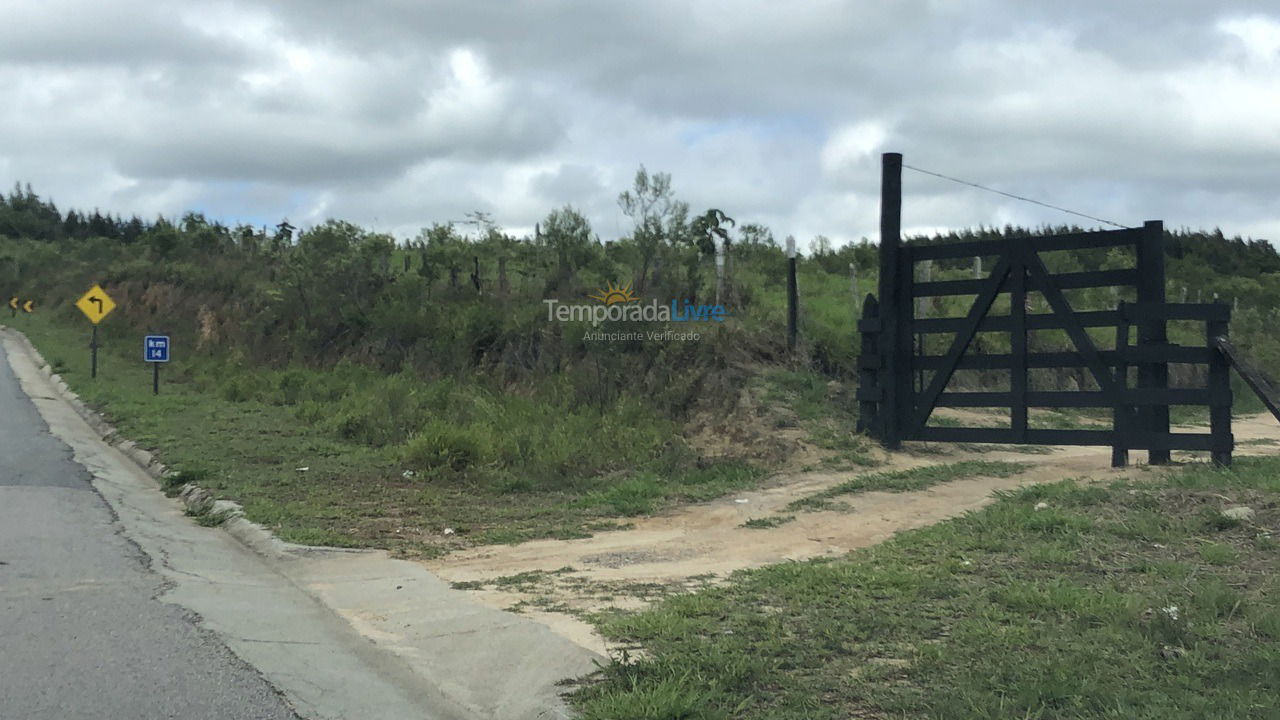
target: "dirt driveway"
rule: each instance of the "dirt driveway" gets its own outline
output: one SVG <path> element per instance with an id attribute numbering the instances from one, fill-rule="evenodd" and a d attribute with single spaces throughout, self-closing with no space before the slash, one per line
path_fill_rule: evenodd
<path id="1" fill-rule="evenodd" d="M 478 601 L 500 609 L 516 609 L 581 645 L 601 653 L 609 649 L 581 614 L 610 607 L 635 608 L 667 593 L 721 580 L 736 570 L 786 561 L 836 555 L 883 541 L 899 531 L 925 526 L 989 504 L 994 491 L 1030 484 L 1085 477 L 1103 480 L 1152 471 L 1142 464 L 1123 469 L 1110 468 L 1110 448 L 1059 446 L 1039 455 L 1007 449 L 959 449 L 943 444 L 910 443 L 904 452 L 881 455 L 882 464 L 872 469 L 840 472 L 811 472 L 780 476 L 760 489 L 638 520 L 628 529 L 601 533 L 588 539 L 535 541 L 511 546 L 485 546 L 457 552 L 424 563 L 433 573 L 457 586 L 472 588 Z M 1025 472 L 1006 478 L 968 478 L 913 492 L 865 492 L 844 497 L 845 507 L 808 512 L 785 510 L 789 503 L 827 489 L 863 472 L 881 472 L 964 460 L 1009 461 L 1031 463 Z M 1272 416 L 1263 414 L 1233 421 L 1238 455 L 1280 453 L 1280 426 Z M 768 528 L 743 527 L 746 521 L 791 516 L 795 518 Z M 1200 460 L 1192 454 L 1175 453 L 1175 460 Z M 1146 453 L 1133 452 L 1135 462 Z"/>

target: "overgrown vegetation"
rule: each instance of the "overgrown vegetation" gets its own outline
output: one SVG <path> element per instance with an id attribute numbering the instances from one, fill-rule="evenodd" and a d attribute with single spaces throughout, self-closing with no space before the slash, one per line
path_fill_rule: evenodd
<path id="1" fill-rule="evenodd" d="M 604 243 L 572 206 L 552 210 L 531 238 L 503 234 L 484 213 L 472 213 L 473 232 L 436 224 L 404 243 L 335 219 L 300 231 L 284 220 L 275 227 L 225 226 L 198 213 L 152 220 L 61 210 L 26 187 L 0 197 L 0 287 L 37 304 L 37 315 L 14 318 L 71 384 L 174 467 L 205 473 L 201 483 L 245 504 L 251 519 L 278 525 L 294 538 L 343 544 L 387 544 L 396 528 L 471 527 L 471 540 L 491 541 L 582 534 L 601 517 L 646 513 L 675 501 L 704 499 L 750 483 L 800 445 L 819 448 L 826 466 L 851 469 L 871 464 L 866 439 L 855 434 L 855 320 L 861 308 L 848 276 L 853 265 L 860 296 L 876 286 L 876 248 L 865 240 L 836 249 L 822 237 L 800 261 L 801 343 L 794 353 L 785 348 L 785 254 L 768 228 L 712 208 L 698 215 L 679 200 L 669 175 L 641 170 L 618 203 L 631 228 L 625 237 Z M 1280 258 L 1269 244 L 1178 230 L 1169 234 L 1170 292 L 1239 299 L 1235 337 L 1265 367 L 1280 367 L 1280 340 L 1266 331 L 1280 306 Z M 698 340 L 592 340 L 585 322 L 548 322 L 545 299 L 579 302 L 609 286 L 630 287 L 646 301 L 723 302 L 731 311 L 726 321 L 679 325 L 699 333 Z M 103 361 L 133 374 L 141 334 L 161 331 L 173 337 L 175 362 L 166 368 L 161 398 L 86 377 L 87 324 L 71 303 L 97 281 L 120 306 L 102 325 Z M 1132 261 L 1123 254 L 1080 251 L 1045 258 L 1055 271 L 1115 267 Z M 1029 234 L 1006 226 L 925 240 L 935 242 Z M 1113 305 L 1115 296 L 1093 290 L 1073 299 L 1086 307 Z M 973 268 L 939 262 L 932 278 L 968 277 Z M 1032 378 L 1053 388 L 1090 382 L 1060 373 Z M 964 298 L 949 298 L 926 309 L 931 314 L 961 314 Z M 605 322 L 598 330 L 657 331 L 662 324 Z M 999 380 L 962 370 L 956 382 L 984 386 Z M 1066 340 L 1045 332 L 1032 339 L 1038 348 L 1065 346 Z M 216 448 L 204 436 L 211 422 L 230 440 Z M 714 256 L 718 244 L 726 251 L 726 275 L 717 279 Z M 983 336 L 983 351 L 998 351 L 1002 338 Z M 495 504 L 492 522 L 475 517 L 484 504 Z M 470 511 L 441 498 L 476 498 Z M 1197 331 L 1174 327 L 1175 340 Z M 344 503 L 341 514 L 322 509 Z"/>
<path id="2" fill-rule="evenodd" d="M 230 400 L 196 381 L 171 382 L 162 374 L 160 395 L 151 395 L 150 374 L 134 353 L 103 351 L 99 357 L 99 379 L 89 381 L 89 359 L 82 332 L 39 316 L 24 318 L 22 329 L 45 354 L 65 357 L 65 376 L 88 403 L 106 409 L 107 419 L 142 446 L 162 448 L 164 461 L 175 471 L 164 486 L 172 494 L 185 482 L 195 482 L 220 497 L 238 500 L 251 520 L 268 525 L 287 541 L 311 544 L 386 547 L 407 552 L 432 554 L 474 543 L 505 543 L 545 537 L 573 538 L 619 524 L 614 518 L 650 512 L 678 503 L 702 501 L 758 483 L 762 470 L 740 461 L 699 462 L 670 449 L 632 467 L 608 471 L 595 476 L 536 474 L 538 467 L 553 468 L 551 451 L 539 451 L 527 474 L 495 464 L 498 454 L 487 455 L 490 465 L 471 471 L 413 470 L 399 445 L 374 446 L 330 432 L 324 421 L 299 422 L 295 406 L 272 403 L 270 396 Z M 307 382 L 323 388 L 323 371 L 306 371 Z M 626 448 L 600 449 L 594 457 L 609 459 Z M 494 448 L 519 447 L 512 438 L 499 438 Z M 127 346 L 141 348 L 141 336 Z"/>
<path id="3" fill-rule="evenodd" d="M 620 653 L 598 680 L 575 695 L 585 718 L 611 720 L 894 717 L 951 718 L 1274 718 L 1274 698 L 1280 690 L 1280 553 L 1280 459 L 1241 458 L 1230 471 L 1197 466 L 1145 480 L 1094 484 L 1070 480 L 1011 491 L 989 508 L 836 559 L 783 564 L 736 574 L 727 585 L 672 597 L 641 613 L 617 613 L 601 620 L 607 636 L 643 648 L 643 655 Z"/>

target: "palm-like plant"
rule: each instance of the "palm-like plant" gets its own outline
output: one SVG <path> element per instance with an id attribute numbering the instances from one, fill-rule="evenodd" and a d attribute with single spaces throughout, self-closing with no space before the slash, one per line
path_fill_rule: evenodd
<path id="1" fill-rule="evenodd" d="M 716 241 L 718 238 L 725 246 L 726 254 L 731 241 L 727 230 L 723 225 L 735 226 L 735 221 L 721 210 L 712 208 L 696 218 L 691 227 L 695 242 L 700 251 L 706 255 L 715 255 Z"/>
<path id="2" fill-rule="evenodd" d="M 693 240 L 701 254 L 714 257 L 716 253 L 716 244 L 718 239 L 722 243 L 724 262 L 723 267 L 717 267 L 716 297 L 717 305 L 725 299 L 730 272 L 729 263 L 730 237 L 725 225 L 735 226 L 735 221 L 719 209 L 712 208 L 696 218 L 691 226 Z"/>

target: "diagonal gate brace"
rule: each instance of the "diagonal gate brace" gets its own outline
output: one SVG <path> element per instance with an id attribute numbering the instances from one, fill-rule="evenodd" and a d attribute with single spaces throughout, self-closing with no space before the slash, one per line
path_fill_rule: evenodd
<path id="1" fill-rule="evenodd" d="M 1005 282 L 1011 269 L 1011 264 L 1008 256 L 1001 256 L 987 279 L 988 284 L 972 305 L 962 327 L 957 333 L 952 344 L 922 397 L 912 424 L 912 433 L 917 433 L 925 426 L 940 395 L 956 369 L 960 359 L 972 341 L 977 330 Z"/>
<path id="2" fill-rule="evenodd" d="M 1280 394 L 1269 380 L 1245 360 L 1242 354 L 1226 336 L 1214 336 L 1213 344 L 1228 360 L 1273 415 L 1280 421 Z"/>
<path id="3" fill-rule="evenodd" d="M 1030 275 L 1038 278 L 1041 291 L 1053 311 L 1061 320 L 1065 329 L 1090 372 L 1094 377 L 1103 392 L 1122 400 L 1119 396 L 1121 391 L 1119 386 L 1103 361 L 1099 352 L 1071 308 L 1061 290 L 1053 283 L 1053 279 L 1038 254 L 1023 247 L 1016 247 L 1012 250 L 1021 259 Z"/>

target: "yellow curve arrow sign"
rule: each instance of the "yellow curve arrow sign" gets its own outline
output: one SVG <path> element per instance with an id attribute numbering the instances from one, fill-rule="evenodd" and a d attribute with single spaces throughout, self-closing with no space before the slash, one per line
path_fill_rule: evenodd
<path id="1" fill-rule="evenodd" d="M 97 324 L 117 306 L 114 302 L 96 283 L 92 288 L 81 297 L 75 304 L 88 318 L 92 323 Z"/>

